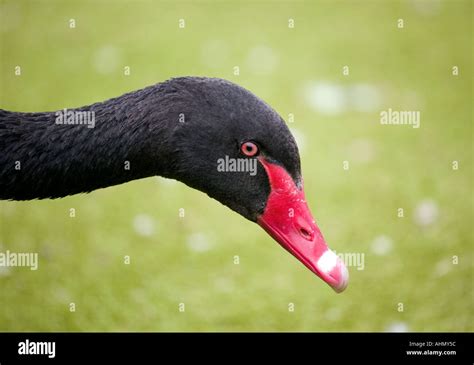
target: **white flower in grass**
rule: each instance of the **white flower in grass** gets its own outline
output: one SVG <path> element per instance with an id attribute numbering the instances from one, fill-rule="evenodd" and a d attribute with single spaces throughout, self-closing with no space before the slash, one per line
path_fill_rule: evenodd
<path id="1" fill-rule="evenodd" d="M 204 66 L 214 69 L 224 67 L 229 55 L 229 48 L 225 41 L 218 40 L 210 40 L 203 44 L 201 48 L 201 61 Z"/>
<path id="2" fill-rule="evenodd" d="M 273 49 L 267 46 L 260 45 L 253 48 L 248 53 L 246 62 L 249 69 L 252 72 L 259 75 L 270 74 L 274 72 L 278 66 L 279 60 L 277 55 Z"/>
<path id="3" fill-rule="evenodd" d="M 450 272 L 452 270 L 453 266 L 452 261 L 451 261 L 448 259 L 444 260 L 442 260 L 438 262 L 435 266 L 433 273 L 435 277 L 440 277 L 444 276 Z"/>
<path id="4" fill-rule="evenodd" d="M 118 69 L 121 59 L 119 50 L 115 47 L 111 45 L 106 45 L 95 52 L 92 62 L 95 69 L 97 73 L 104 74 L 110 74 L 114 72 Z"/>
<path id="5" fill-rule="evenodd" d="M 195 252 L 204 252 L 209 251 L 212 247 L 212 243 L 211 243 L 206 235 L 202 233 L 195 233 L 190 235 L 189 235 L 187 239 L 187 245 L 189 249 Z"/>
<path id="6" fill-rule="evenodd" d="M 348 90 L 348 98 L 350 103 L 355 110 L 361 112 L 369 112 L 378 111 L 380 107 L 382 98 L 381 93 L 377 87 L 373 85 L 369 84 L 356 84 L 349 87 Z"/>
<path id="7" fill-rule="evenodd" d="M 151 216 L 144 214 L 140 214 L 136 216 L 135 217 L 133 221 L 133 225 L 135 232 L 141 236 L 148 237 L 153 235 L 155 231 L 156 225 L 154 220 Z"/>
<path id="8" fill-rule="evenodd" d="M 439 213 L 438 206 L 435 201 L 427 199 L 422 201 L 416 206 L 414 216 L 415 223 L 421 226 L 428 226 L 432 224 L 437 220 Z"/>
<path id="9" fill-rule="evenodd" d="M 409 329 L 408 325 L 404 322 L 394 322 L 387 325 L 385 332 L 408 332 L 409 330 Z"/>
<path id="10" fill-rule="evenodd" d="M 346 91 L 344 87 L 334 83 L 326 82 L 312 82 L 307 85 L 304 90 L 304 97 L 309 106 L 319 113 L 331 115 L 337 115 L 343 113 L 347 107 L 347 100 Z"/>
<path id="11" fill-rule="evenodd" d="M 304 152 L 306 144 L 306 138 L 304 134 L 298 129 L 294 128 L 290 128 L 290 130 L 292 134 L 296 141 L 300 154 L 302 154 Z"/>
<path id="12" fill-rule="evenodd" d="M 393 242 L 391 238 L 385 235 L 380 235 L 375 238 L 372 243 L 371 248 L 372 252 L 377 255 L 382 256 L 384 256 L 388 254 L 392 251 L 393 247 Z"/>

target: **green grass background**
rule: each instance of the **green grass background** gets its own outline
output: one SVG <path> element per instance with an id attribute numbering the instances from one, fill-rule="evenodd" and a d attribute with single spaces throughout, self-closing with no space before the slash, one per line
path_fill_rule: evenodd
<path id="1" fill-rule="evenodd" d="M 175 76 L 192 75 L 223 77 L 244 86 L 268 102 L 285 118 L 293 112 L 295 120 L 290 127 L 305 139 L 301 155 L 307 199 L 329 245 L 338 252 L 365 253 L 365 270 L 350 267 L 350 286 L 339 296 L 275 243 L 264 231 L 198 191 L 155 177 L 64 199 L 24 202 L 0 202 L 0 251 L 39 252 L 39 269 L 11 268 L 0 272 L 0 331 L 387 331 L 395 328 L 411 331 L 473 331 L 473 326 L 472 35 L 472 2 L 444 1 L 436 5 L 411 1 L 206 2 L 1 0 L 0 5 L 0 108 L 19 111 L 42 111 L 81 106 L 113 97 Z M 349 109 L 329 116 L 311 107 L 304 95 L 305 84 L 325 82 L 345 87 L 362 83 L 376 86 L 382 98 L 376 110 L 365 112 Z M 421 128 L 379 125 L 379 112 L 388 108 L 421 111 Z M 276 63 L 270 73 L 258 73 L 248 60 L 249 51 L 261 45 L 271 50 Z M 426 198 L 436 202 L 439 218 L 424 228 L 413 220 L 417 205 Z M 155 230 L 151 236 L 139 235 L 132 224 L 136 216 L 145 214 L 152 218 Z M 393 241 L 393 250 L 382 256 L 373 253 L 374 238 L 383 235 Z M 358 159 L 353 146 L 361 140 L 371 148 L 372 158 Z M 191 250 L 188 241 L 197 234 L 205 238 L 208 251 Z M 187 21 L 184 30 L 177 27 L 180 17 Z M 349 65 L 351 75 L 343 76 L 342 66 Z M 131 66 L 131 76 L 123 75 L 124 66 Z M 460 75 L 452 76 L 452 66 L 459 66 Z M 396 217 L 399 207 L 404 208 L 405 218 Z M 21 65 L 21 77 L 13 74 L 16 65 Z M 288 18 L 295 19 L 295 29 L 288 28 Z M 69 218 L 69 208 L 76 208 L 76 218 Z M 404 18 L 404 29 L 397 28 L 398 18 Z M 71 17 L 76 20 L 76 29 L 68 28 Z M 351 162 L 349 171 L 342 168 L 343 160 Z M 233 75 L 233 66 L 240 66 L 240 76 Z M 452 170 L 453 160 L 459 161 L 459 170 Z M 130 265 L 123 264 L 125 254 L 131 257 Z M 178 311 L 178 303 L 185 303 L 185 312 Z M 178 217 L 180 207 L 185 209 L 185 218 Z M 68 310 L 71 302 L 76 304 L 76 312 Z M 452 264 L 453 255 L 460 257 L 457 265 Z M 404 312 L 398 312 L 398 303 L 404 303 Z M 295 303 L 294 313 L 288 310 L 289 303 Z M 232 262 L 237 254 L 241 264 Z"/>

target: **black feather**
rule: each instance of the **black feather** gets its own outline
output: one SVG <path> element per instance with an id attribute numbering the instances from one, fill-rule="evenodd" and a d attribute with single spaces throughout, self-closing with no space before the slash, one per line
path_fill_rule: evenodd
<path id="1" fill-rule="evenodd" d="M 0 110 L 0 199 L 23 200 L 65 197 L 72 194 L 83 193 L 137 179 L 157 175 L 176 179 L 207 194 L 253 221 L 264 208 L 270 190 L 267 177 L 260 164 L 256 177 L 244 172 L 217 172 L 217 159 L 227 156 L 240 159 L 239 144 L 246 140 L 256 141 L 267 158 L 284 166 L 296 182 L 300 184 L 300 164 L 297 146 L 282 118 L 268 105 L 245 89 L 222 79 L 185 77 L 177 78 L 99 103 L 71 110 L 76 111 L 93 111 L 95 115 L 95 128 L 89 128 L 85 125 L 57 125 L 55 112 L 25 113 Z M 130 170 L 126 169 L 128 160 Z"/>

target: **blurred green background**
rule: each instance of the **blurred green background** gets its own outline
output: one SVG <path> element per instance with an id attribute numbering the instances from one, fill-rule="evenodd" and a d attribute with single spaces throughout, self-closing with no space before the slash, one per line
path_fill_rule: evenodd
<path id="1" fill-rule="evenodd" d="M 0 1 L 1 108 L 18 111 L 44 111 L 76 107 L 103 100 L 177 76 L 195 75 L 225 78 L 246 87 L 272 105 L 288 122 L 300 145 L 307 199 L 330 247 L 339 252 L 365 254 L 364 271 L 351 266 L 349 289 L 338 295 L 274 242 L 263 230 L 203 194 L 179 183 L 155 177 L 54 201 L 0 202 L 0 252 L 39 252 L 39 269 L 0 267 L 0 331 L 473 331 L 473 326 L 472 35 L 472 2 L 454 1 L 194 2 L 114 1 L 13 1 Z M 389 109 L 421 111 L 421 127 L 380 125 L 380 111 Z M 77 211 L 74 219 L 69 216 L 71 207 Z M 15 75 L 15 66 L 21 66 L 21 75 Z M 349 66 L 349 75 L 343 75 L 343 66 Z M 179 303 L 185 303 L 185 312 L 179 312 Z M 180 18 L 185 20 L 185 28 L 179 28 Z M 179 209 L 184 207 L 185 217 L 179 217 Z M 124 256 L 130 256 L 130 264 L 124 264 Z M 131 75 L 123 74 L 128 65 Z"/>

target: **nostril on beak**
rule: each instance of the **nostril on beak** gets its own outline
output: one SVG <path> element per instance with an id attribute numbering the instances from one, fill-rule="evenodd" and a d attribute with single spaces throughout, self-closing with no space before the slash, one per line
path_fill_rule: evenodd
<path id="1" fill-rule="evenodd" d="M 311 241 L 313 237 L 312 233 L 304 228 L 300 228 L 300 232 L 301 236 L 307 240 Z"/>

